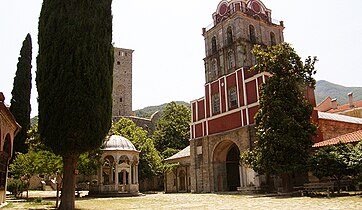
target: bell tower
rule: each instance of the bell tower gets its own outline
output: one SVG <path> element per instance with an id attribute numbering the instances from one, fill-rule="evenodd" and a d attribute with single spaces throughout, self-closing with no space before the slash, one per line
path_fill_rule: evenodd
<path id="1" fill-rule="evenodd" d="M 205 56 L 204 60 L 205 68 L 205 77 L 206 83 L 211 82 L 240 68 L 248 69 L 255 64 L 255 57 L 250 53 L 255 43 L 264 46 L 270 46 L 284 42 L 283 33 L 284 26 L 282 21 L 276 21 L 271 18 L 271 10 L 267 8 L 260 0 L 222 0 L 218 5 L 216 10 L 213 14 L 213 23 L 206 28 L 203 28 L 203 34 L 205 42 Z"/>

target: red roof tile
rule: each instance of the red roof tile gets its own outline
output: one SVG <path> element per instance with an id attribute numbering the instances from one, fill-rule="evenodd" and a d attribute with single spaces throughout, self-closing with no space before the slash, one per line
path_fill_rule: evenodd
<path id="1" fill-rule="evenodd" d="M 352 108 L 351 108 L 349 104 L 346 104 L 338 106 L 337 105 L 337 109 L 331 109 L 326 112 L 331 113 L 335 113 L 344 111 L 348 110 L 355 108 L 362 107 L 362 101 L 356 101 L 358 102 L 353 102 L 354 107 Z"/>
<path id="2" fill-rule="evenodd" d="M 327 146 L 335 145 L 339 143 L 350 143 L 357 142 L 362 140 L 362 130 L 359 130 L 357 131 L 339 136 L 331 139 L 320 142 L 314 144 L 313 147 L 316 148 Z"/>

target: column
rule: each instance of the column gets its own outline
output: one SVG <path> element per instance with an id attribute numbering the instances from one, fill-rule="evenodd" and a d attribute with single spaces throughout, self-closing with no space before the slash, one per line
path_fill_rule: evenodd
<path id="1" fill-rule="evenodd" d="M 118 167 L 116 164 L 115 171 L 115 191 L 118 191 L 119 182 L 119 178 L 118 175 L 119 177 L 118 171 Z"/>
<path id="2" fill-rule="evenodd" d="M 140 183 L 138 181 L 138 163 L 136 166 L 136 184 Z"/>
<path id="3" fill-rule="evenodd" d="M 243 182 L 242 166 L 243 165 L 239 165 L 239 177 L 240 187 L 244 187 Z"/>

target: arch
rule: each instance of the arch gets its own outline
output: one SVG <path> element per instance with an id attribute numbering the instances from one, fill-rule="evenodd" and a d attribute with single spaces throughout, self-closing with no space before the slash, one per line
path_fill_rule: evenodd
<path id="1" fill-rule="evenodd" d="M 232 30 L 230 25 L 227 29 L 227 44 L 229 45 L 233 43 L 233 35 Z"/>
<path id="2" fill-rule="evenodd" d="M 238 147 L 234 141 L 230 140 L 224 140 L 218 144 L 214 147 L 213 154 L 213 168 L 214 190 L 217 191 L 235 191 L 240 185 L 240 172 L 239 167 L 240 151 Z"/>
<path id="3" fill-rule="evenodd" d="M 124 155 L 122 155 L 119 159 L 118 165 L 119 164 L 125 163 L 129 165 L 130 164 L 130 160 L 129 160 L 128 156 Z"/>
<path id="4" fill-rule="evenodd" d="M 277 45 L 276 44 L 276 38 L 274 33 L 272 32 L 270 32 L 270 34 L 271 46 Z"/>
<path id="5" fill-rule="evenodd" d="M 103 166 L 112 166 L 114 162 L 114 157 L 111 155 L 107 155 L 107 156 L 103 158 Z"/>
<path id="6" fill-rule="evenodd" d="M 179 191 L 186 191 L 186 177 L 187 179 L 186 174 L 186 172 L 184 170 L 180 170 L 179 175 L 178 173 L 179 181 Z"/>
<path id="7" fill-rule="evenodd" d="M 211 43 L 212 53 L 216 53 L 217 51 L 217 47 L 216 36 L 213 36 L 211 40 Z"/>
<path id="8" fill-rule="evenodd" d="M 255 42 L 256 44 L 256 38 L 255 27 L 253 25 L 249 25 L 249 34 L 250 42 L 254 44 Z"/>

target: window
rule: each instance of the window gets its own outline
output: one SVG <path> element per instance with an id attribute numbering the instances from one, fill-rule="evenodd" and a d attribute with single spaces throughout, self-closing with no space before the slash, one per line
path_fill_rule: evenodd
<path id="1" fill-rule="evenodd" d="M 276 44 L 275 34 L 272 32 L 270 32 L 271 46 L 277 45 Z"/>
<path id="2" fill-rule="evenodd" d="M 212 108 L 213 106 L 213 113 L 215 114 L 220 112 L 220 100 L 218 92 L 217 94 L 213 95 L 212 100 L 213 104 Z"/>
<path id="3" fill-rule="evenodd" d="M 233 69 L 235 66 L 234 53 L 233 51 L 229 51 L 228 54 L 227 58 L 228 60 L 228 69 Z"/>
<path id="4" fill-rule="evenodd" d="M 218 75 L 218 71 L 217 60 L 215 58 L 212 60 L 211 69 L 212 67 L 211 73 L 212 71 L 212 77 L 216 78 Z"/>
<path id="5" fill-rule="evenodd" d="M 117 65 L 120 65 L 120 61 L 117 61 Z"/>
<path id="6" fill-rule="evenodd" d="M 250 40 L 252 43 L 256 43 L 256 40 L 255 29 L 253 25 L 249 25 L 249 30 Z"/>
<path id="7" fill-rule="evenodd" d="M 232 30 L 231 27 L 228 27 L 227 32 L 227 43 L 228 45 L 232 44 L 233 40 Z"/>
<path id="8" fill-rule="evenodd" d="M 216 36 L 212 37 L 211 43 L 212 47 L 212 53 L 216 53 L 217 51 L 216 41 L 216 37 L 214 37 Z"/>
<path id="9" fill-rule="evenodd" d="M 238 104 L 236 103 L 238 103 L 237 100 L 237 93 L 235 85 L 234 87 L 230 88 L 228 91 L 229 107 L 231 109 L 232 109 L 236 108 Z"/>
<path id="10" fill-rule="evenodd" d="M 123 102 L 123 98 L 121 96 L 120 101 L 121 102 Z"/>

